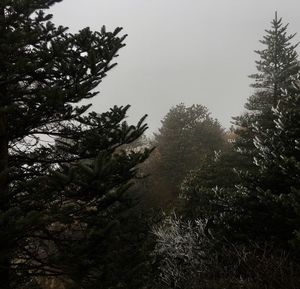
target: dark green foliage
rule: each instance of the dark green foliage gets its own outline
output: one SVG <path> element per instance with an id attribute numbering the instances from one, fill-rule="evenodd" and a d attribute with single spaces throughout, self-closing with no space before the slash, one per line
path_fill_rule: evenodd
<path id="1" fill-rule="evenodd" d="M 299 193 L 300 187 L 300 154 L 299 150 L 300 128 L 299 123 L 300 117 L 299 110 L 300 104 L 299 99 L 300 91 L 297 82 L 287 90 L 282 92 L 282 97 L 277 106 L 273 108 L 274 120 L 274 129 L 266 131 L 262 136 L 256 139 L 256 143 L 258 155 L 255 159 L 256 164 L 260 173 L 259 183 L 258 184 L 260 191 L 267 191 L 277 203 L 282 207 L 281 211 L 275 212 L 281 219 L 277 221 L 277 226 L 282 227 L 277 229 L 276 235 L 284 229 L 286 234 L 281 233 L 281 238 L 286 238 L 290 240 L 296 237 L 295 233 L 299 231 L 300 213 L 299 207 L 300 203 Z"/>
<path id="2" fill-rule="evenodd" d="M 267 34 L 262 42 L 267 48 L 257 52 L 261 59 L 257 63 L 258 73 L 251 76 L 256 80 L 253 85 L 256 89 L 255 93 L 248 101 L 245 106 L 248 110 L 246 114 L 236 119 L 237 128 L 236 132 L 238 136 L 235 149 L 245 157 L 247 168 L 238 168 L 241 181 L 237 190 L 244 199 L 240 205 L 244 212 L 241 218 L 245 233 L 253 238 L 277 240 L 284 243 L 294 238 L 293 234 L 298 228 L 299 219 L 298 206 L 298 197 L 293 187 L 299 187 L 298 171 L 295 164 L 287 170 L 287 159 L 292 160 L 297 163 L 299 158 L 299 154 L 295 144 L 298 138 L 297 133 L 298 128 L 297 120 L 299 116 L 295 115 L 293 107 L 298 107 L 297 100 L 298 90 L 295 86 L 298 78 L 299 66 L 295 49 L 298 45 L 292 45 L 291 41 L 295 35 L 287 35 L 287 25 L 283 25 L 281 19 L 277 19 L 277 14 L 272 23 L 272 29 L 266 31 Z M 290 118 L 292 118 L 293 125 L 288 126 L 284 125 Z"/>
<path id="3" fill-rule="evenodd" d="M 272 22 L 272 29 L 268 31 L 262 42 L 267 48 L 257 52 L 261 58 L 257 63 L 258 74 L 253 75 L 255 92 L 248 100 L 245 106 L 248 112 L 235 119 L 236 127 L 236 141 L 224 151 L 205 158 L 197 170 L 191 171 L 182 183 L 182 198 L 185 204 L 183 212 L 184 223 L 174 220 L 157 232 L 158 242 L 156 249 L 157 256 L 162 256 L 160 280 L 161 288 L 245 288 L 253 289 L 264 288 L 276 289 L 281 288 L 299 288 L 300 192 L 300 112 L 299 66 L 295 49 L 297 45 L 290 44 L 295 35 L 287 35 L 287 28 L 277 16 Z M 203 250 L 203 244 L 209 245 Z M 201 231 L 197 231 L 199 223 Z"/>
<path id="4" fill-rule="evenodd" d="M 155 142 L 159 155 L 160 160 L 156 172 L 162 183 L 174 192 L 178 191 L 181 182 L 187 173 L 192 169 L 196 168 L 203 162 L 207 155 L 211 154 L 216 150 L 221 149 L 224 145 L 223 131 L 217 120 L 211 118 L 207 108 L 201 105 L 194 105 L 187 107 L 183 104 L 179 104 L 171 109 L 162 121 L 162 126 L 155 138 Z"/>
<path id="5" fill-rule="evenodd" d="M 299 178 L 300 180 L 299 168 L 300 154 L 299 156 L 300 120 L 300 110 L 299 112 L 300 103 L 299 96 L 300 90 L 297 81 L 286 91 L 282 92 L 282 97 L 277 106 L 273 108 L 274 119 L 274 129 L 265 133 L 265 138 L 256 138 L 256 143 L 259 153 L 258 157 L 256 158 L 256 162 L 262 173 L 269 173 L 273 170 L 282 177 L 283 185 L 288 187 L 288 185 L 299 188 Z"/>
<path id="6" fill-rule="evenodd" d="M 142 288 L 151 282 L 152 274 L 151 260 L 150 255 L 155 242 L 149 233 L 153 222 L 153 213 L 148 207 L 133 199 L 136 192 L 132 191 L 128 194 L 128 190 L 113 208 L 110 208 L 109 214 L 103 215 L 96 223 L 99 228 L 104 228 L 104 230 L 98 230 L 93 232 L 94 235 L 86 239 L 80 239 L 77 244 L 72 241 L 74 255 L 68 254 L 65 255 L 63 261 L 72 271 L 73 280 L 76 284 L 88 289 L 115 288 Z M 78 261 L 78 256 L 82 257 L 84 261 Z M 70 250 L 69 247 L 64 250 Z"/>
<path id="7" fill-rule="evenodd" d="M 95 264 L 101 262 L 101 243 L 118 222 L 113 216 L 122 202 L 124 194 L 130 186 L 130 181 L 135 177 L 137 170 L 136 166 L 147 158 L 150 151 L 138 152 L 130 152 L 120 149 L 122 145 L 130 143 L 142 135 L 147 127 L 143 122 L 144 118 L 135 126 L 128 125 L 124 120 L 129 106 L 112 108 L 109 112 L 100 115 L 94 112 L 86 113 L 91 104 L 84 105 L 79 102 L 97 95 L 95 89 L 111 68 L 116 65 L 111 62 L 121 47 L 126 36 L 118 36 L 121 28 L 109 33 L 103 27 L 101 32 L 92 32 L 88 27 L 75 34 L 68 33 L 65 27 L 55 27 L 51 21 L 51 15 L 46 14 L 44 9 L 59 1 L 5 0 L 0 2 L 0 241 L 0 270 L 1 288 L 26 288 L 26 283 L 36 276 L 67 276 L 79 284 L 84 281 L 85 286 L 94 280 L 93 271 Z"/>
<path id="8" fill-rule="evenodd" d="M 130 197 L 127 204 L 123 201 L 122 211 L 118 213 L 117 218 L 119 222 L 110 233 L 102 244 L 100 255 L 102 258 L 94 268 L 94 270 L 98 270 L 99 276 L 94 288 L 100 289 L 113 288 L 130 288 L 134 289 L 147 288 L 152 282 L 153 274 L 153 270 L 151 262 L 151 256 L 154 245 L 154 239 L 151 233 L 151 226 L 157 222 L 159 214 L 155 216 L 153 211 L 149 209 L 148 205 L 141 204 L 133 206 Z"/>
<path id="9" fill-rule="evenodd" d="M 236 141 L 233 146 L 233 152 L 226 153 L 217 161 L 209 162 L 197 172 L 192 173 L 184 183 L 183 188 L 188 200 L 188 206 L 191 212 L 196 212 L 196 216 L 212 220 L 211 225 L 221 228 L 222 233 L 234 240 L 246 242 L 250 239 L 262 242 L 268 240 L 274 242 L 281 246 L 287 247 L 289 240 L 295 239 L 295 234 L 299 229 L 299 150 L 298 146 L 299 134 L 299 106 L 297 80 L 299 67 L 295 50 L 296 46 L 289 42 L 295 35 L 288 36 L 286 32 L 287 26 L 283 26 L 281 20 L 276 17 L 272 22 L 272 30 L 266 30 L 267 34 L 262 42 L 266 46 L 264 50 L 256 52 L 262 57 L 257 63 L 258 73 L 252 76 L 256 81 L 253 85 L 256 89 L 255 93 L 248 101 L 245 106 L 249 111 L 236 119 Z"/>
<path id="10" fill-rule="evenodd" d="M 293 45 L 291 42 L 296 34 L 288 35 L 287 32 L 288 25 L 282 25 L 282 19 L 277 19 L 277 12 L 275 18 L 272 22 L 272 26 L 270 30 L 266 30 L 266 34 L 260 42 L 264 45 L 264 49 L 255 52 L 259 55 L 259 59 L 256 63 L 258 72 L 250 76 L 256 81 L 252 85 L 256 90 L 254 94 L 250 97 L 245 105 L 247 112 L 241 116 L 235 118 L 235 124 L 238 126 L 236 132 L 240 137 L 237 140 L 237 146 L 240 152 L 252 158 L 255 153 L 256 148 L 253 142 L 256 137 L 258 137 L 259 133 L 265 131 L 274 127 L 274 117 L 272 112 L 272 108 L 277 106 L 278 102 L 281 98 L 281 94 L 282 90 L 288 89 L 292 83 L 297 79 L 299 70 L 298 56 L 296 50 L 297 44 Z"/>
<path id="11" fill-rule="evenodd" d="M 199 219 L 207 220 L 207 230 L 211 230 L 216 235 L 224 236 L 233 234 L 233 225 L 240 216 L 240 211 L 237 203 L 240 199 L 237 195 L 235 185 L 239 182 L 239 178 L 234 169 L 236 166 L 240 167 L 242 163 L 240 156 L 230 148 L 223 152 L 216 153 L 214 157 L 207 158 L 198 169 L 190 172 L 183 182 L 181 187 L 182 191 L 181 196 L 185 204 L 183 210 L 183 214 L 186 219 Z"/>

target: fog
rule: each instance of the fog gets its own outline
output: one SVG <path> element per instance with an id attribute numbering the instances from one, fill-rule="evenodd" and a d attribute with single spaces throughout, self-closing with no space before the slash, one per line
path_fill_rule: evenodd
<path id="1" fill-rule="evenodd" d="M 243 104 L 251 94 L 249 74 L 255 72 L 255 50 L 261 47 L 260 40 L 268 28 L 276 10 L 285 23 L 290 23 L 289 32 L 293 33 L 298 31 L 300 27 L 299 9 L 300 2 L 289 0 L 282 1 L 266 0 L 262 1 L 254 0 L 132 0 L 65 0 L 51 8 L 55 23 L 70 27 L 72 33 L 89 25 L 94 30 L 99 30 L 103 24 L 111 30 L 118 26 L 123 27 L 123 34 L 128 34 L 125 47 L 121 50 L 116 61 L 119 65 L 108 73 L 107 77 L 99 87 L 100 93 L 93 101 L 95 111 L 102 112 L 115 104 L 122 105 L 131 104 L 129 121 L 136 122 L 143 114 L 148 114 L 149 133 L 157 130 L 163 117 L 173 105 L 183 102 L 187 105 L 195 103 L 207 106 L 212 113 L 227 129 L 230 125 L 231 117 L 240 114 L 243 110 Z M 297 35 L 296 40 L 300 39 Z"/>

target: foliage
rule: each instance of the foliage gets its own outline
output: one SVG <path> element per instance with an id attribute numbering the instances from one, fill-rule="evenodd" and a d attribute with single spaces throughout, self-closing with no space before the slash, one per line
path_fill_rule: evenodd
<path id="1" fill-rule="evenodd" d="M 169 218 L 155 233 L 158 240 L 155 252 L 160 264 L 160 282 L 162 288 L 293 288 L 297 288 L 299 281 L 299 224 L 300 220 L 299 145 L 299 97 L 300 93 L 298 76 L 299 66 L 295 46 L 290 43 L 294 36 L 286 33 L 287 28 L 276 16 L 262 43 L 266 45 L 266 49 L 257 52 L 261 58 L 257 63 L 258 73 L 252 76 L 255 80 L 255 92 L 245 105 L 248 110 L 245 114 L 235 119 L 238 127 L 235 131 L 237 137 L 233 147 L 205 158 L 197 169 L 190 172 L 183 182 L 181 196 L 185 203 L 183 219 Z M 200 218 L 202 226 L 197 226 Z"/>
<path id="2" fill-rule="evenodd" d="M 234 169 L 235 166 L 240 166 L 242 161 L 237 153 L 232 150 L 232 148 L 228 148 L 226 151 L 220 152 L 216 152 L 214 156 L 206 159 L 198 169 L 190 172 L 186 177 L 181 186 L 181 192 L 180 197 L 184 204 L 182 212 L 184 218 L 191 219 L 195 219 L 199 218 L 208 220 L 207 226 L 209 229 L 214 231 L 214 234 L 226 234 L 229 230 L 229 225 L 238 215 L 236 200 L 235 185 L 238 183 L 239 179 Z"/>
<path id="3" fill-rule="evenodd" d="M 121 28 L 108 33 L 104 26 L 100 32 L 92 32 L 88 27 L 75 34 L 67 33 L 67 28 L 55 26 L 51 21 L 51 15 L 45 14 L 45 9 L 60 1 L 34 0 L 5 0 L 0 3 L 0 68 L 0 205 L 0 276 L 2 288 L 25 288 L 34 276 L 67 276 L 84 288 L 88 288 L 91 281 L 96 280 L 94 268 L 98 268 L 103 256 L 102 245 L 106 237 L 118 222 L 115 216 L 137 171 L 137 165 L 148 157 L 150 150 L 142 152 L 126 151 L 119 149 L 122 145 L 130 143 L 142 135 L 147 127 L 144 123 L 145 116 L 136 126 L 129 125 L 124 120 L 129 107 L 114 107 L 109 111 L 100 115 L 94 112 L 87 112 L 91 105 L 80 102 L 97 96 L 96 87 L 115 65 L 112 61 L 121 47 L 126 36 L 118 36 Z"/>
<path id="4" fill-rule="evenodd" d="M 157 148 L 159 158 L 152 171 L 154 172 L 156 178 L 160 180 L 160 186 L 173 193 L 178 193 L 181 182 L 189 171 L 201 165 L 207 155 L 211 154 L 216 150 L 218 150 L 224 146 L 223 130 L 217 120 L 211 118 L 207 108 L 201 105 L 193 105 L 187 108 L 184 104 L 180 104 L 170 109 L 162 122 L 162 126 L 159 131 L 155 136 L 154 144 Z"/>
<path id="5" fill-rule="evenodd" d="M 186 204 L 184 213 L 187 218 L 204 218 L 208 220 L 208 227 L 219 237 L 225 237 L 233 242 L 246 244 L 254 240 L 260 244 L 266 241 L 275 242 L 280 247 L 291 250 L 290 241 L 296 242 L 299 230 L 299 150 L 298 146 L 299 134 L 299 89 L 297 83 L 298 63 L 296 57 L 295 46 L 289 42 L 293 37 L 286 34 L 287 26 L 282 26 L 281 19 L 275 18 L 272 23 L 273 27 L 264 39 L 263 44 L 267 45 L 266 49 L 258 52 L 262 59 L 256 63 L 259 73 L 253 76 L 256 80 L 255 86 L 257 90 L 247 103 L 248 112 L 236 119 L 238 126 L 235 132 L 237 137 L 232 148 L 207 160 L 199 169 L 191 172 L 184 181 L 182 185 L 182 195 Z M 294 252 L 299 251 L 293 247 Z"/>
<path id="6" fill-rule="evenodd" d="M 184 222 L 174 214 L 174 215 L 166 218 L 162 224 L 154 228 L 153 232 L 157 239 L 154 253 L 158 261 L 159 281 L 162 284 L 164 288 L 186 288 L 187 284 L 192 285 L 189 281 L 195 282 L 195 275 L 199 272 L 206 271 L 208 266 L 208 252 L 211 245 L 208 238 L 205 235 L 205 222 L 196 219 L 195 224 L 191 222 Z"/>
<path id="7" fill-rule="evenodd" d="M 298 44 L 295 45 L 291 43 L 296 34 L 287 35 L 287 31 L 288 25 L 283 25 L 281 17 L 278 20 L 277 13 L 272 21 L 270 30 L 266 30 L 266 34 L 260 42 L 264 45 L 264 49 L 255 51 L 260 59 L 256 61 L 257 73 L 249 76 L 255 81 L 252 85 L 255 89 L 255 93 L 250 97 L 245 105 L 247 112 L 240 116 L 234 118 L 237 126 L 236 132 L 239 137 L 237 140 L 237 146 L 240 152 L 252 158 L 255 153 L 255 147 L 253 140 L 258 137 L 260 132 L 264 132 L 268 129 L 274 128 L 274 117 L 272 111 L 277 105 L 282 96 L 281 92 L 289 88 L 294 81 L 298 79 L 299 66 L 296 48 Z"/>
<path id="8" fill-rule="evenodd" d="M 267 47 L 263 50 L 257 52 L 261 59 L 257 63 L 258 73 L 251 76 L 256 80 L 253 85 L 256 89 L 255 93 L 248 101 L 245 106 L 248 110 L 246 114 L 236 119 L 237 128 L 236 132 L 238 136 L 235 149 L 247 159 L 247 167 L 239 169 L 241 180 L 237 190 L 247 198 L 240 204 L 245 212 L 243 219 L 246 227 L 244 232 L 250 232 L 252 238 L 271 239 L 276 238 L 283 243 L 294 238 L 293 234 L 298 230 L 299 216 L 298 194 L 294 189 L 299 187 L 299 181 L 296 165 L 288 170 L 283 169 L 288 159 L 293 159 L 295 164 L 299 161 L 299 154 L 295 144 L 298 138 L 297 131 L 297 111 L 292 107 L 297 107 L 297 97 L 299 90 L 296 86 L 298 80 L 299 66 L 297 58 L 296 46 L 290 43 L 295 35 L 287 35 L 287 25 L 282 25 L 282 20 L 277 18 L 277 13 L 272 23 L 272 29 L 266 31 L 267 34 L 261 42 Z M 283 128 L 282 124 L 288 120 L 287 111 L 292 115 L 294 125 Z M 259 221 L 263 219 L 264 225 Z"/>
<path id="9" fill-rule="evenodd" d="M 158 222 L 160 215 L 152 210 L 143 200 L 134 200 L 137 193 L 131 189 L 127 202 L 123 202 L 122 206 L 123 210 L 114 216 L 118 220 L 118 224 L 109 232 L 101 246 L 101 261 L 92 269 L 99 272 L 96 275 L 96 279 L 92 288 L 98 289 L 115 288 L 130 288 L 134 289 L 149 288 L 153 278 L 153 271 L 150 255 L 154 247 L 154 239 L 151 233 L 151 226 Z"/>
<path id="10" fill-rule="evenodd" d="M 167 218 L 160 227 L 154 228 L 154 233 L 157 239 L 157 244 L 154 253 L 158 263 L 159 274 L 158 277 L 158 288 L 202 289 L 258 289 L 262 288 L 279 289 L 283 288 L 296 289 L 299 283 L 299 266 L 295 263 L 291 262 L 288 254 L 284 251 L 275 248 L 269 242 L 261 246 L 255 243 L 244 245 L 229 242 L 225 239 L 217 239 L 206 231 L 207 221 L 197 219 L 193 222 L 189 221 L 185 221 L 175 216 Z"/>

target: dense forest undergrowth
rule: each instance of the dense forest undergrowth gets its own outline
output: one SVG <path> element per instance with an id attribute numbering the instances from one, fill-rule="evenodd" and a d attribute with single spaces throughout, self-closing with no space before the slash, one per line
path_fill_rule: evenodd
<path id="1" fill-rule="evenodd" d="M 162 121 L 161 129 L 151 138 L 145 137 L 145 116 L 135 125 L 128 124 L 126 117 L 129 106 L 115 106 L 105 113 L 91 112 L 92 104 L 82 104 L 98 95 L 96 89 L 106 75 L 115 65 L 114 60 L 126 39 L 119 27 L 111 32 L 103 28 L 98 33 L 86 28 L 72 35 L 67 28 L 53 24 L 47 10 L 60 0 L 3 0 L 0 4 L 0 287 L 4 289 L 102 289 L 161 289 L 165 288 L 188 289 L 298 289 L 300 284 L 300 66 L 293 34 L 288 34 L 288 26 L 276 15 L 261 42 L 264 49 L 257 51 L 257 73 L 252 75 L 254 92 L 247 100 L 244 113 L 233 119 L 231 130 L 225 130 L 204 105 L 196 104 L 189 107 L 182 103 L 171 108 Z"/>

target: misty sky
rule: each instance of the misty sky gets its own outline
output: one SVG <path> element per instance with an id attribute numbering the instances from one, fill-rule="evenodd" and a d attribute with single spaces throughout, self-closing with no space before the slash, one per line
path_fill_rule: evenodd
<path id="1" fill-rule="evenodd" d="M 105 24 L 109 31 L 119 26 L 124 28 L 123 33 L 128 35 L 126 46 L 121 50 L 116 61 L 119 65 L 110 72 L 99 88 L 100 93 L 93 101 L 95 111 L 102 112 L 115 104 L 122 105 L 131 104 L 129 122 L 136 122 L 143 114 L 148 114 L 149 132 L 157 131 L 161 120 L 171 107 L 181 102 L 190 105 L 194 103 L 206 105 L 214 117 L 218 119 L 224 127 L 229 127 L 232 116 L 239 115 L 243 110 L 243 105 L 252 90 L 248 85 L 252 82 L 247 76 L 256 71 L 254 62 L 257 57 L 253 51 L 262 47 L 258 42 L 264 34 L 264 29 L 269 28 L 276 9 L 285 22 L 290 23 L 289 33 L 300 32 L 300 0 L 131 0 L 65 0 L 51 8 L 55 23 L 70 27 L 72 33 L 89 25 L 94 30 L 98 30 Z M 295 37 L 295 41 L 300 41 L 300 34 Z"/>

